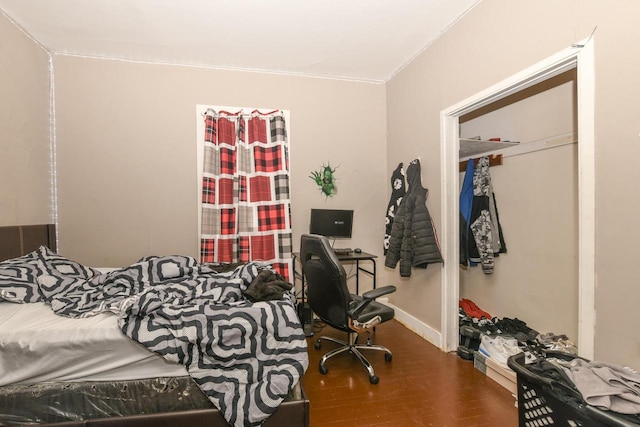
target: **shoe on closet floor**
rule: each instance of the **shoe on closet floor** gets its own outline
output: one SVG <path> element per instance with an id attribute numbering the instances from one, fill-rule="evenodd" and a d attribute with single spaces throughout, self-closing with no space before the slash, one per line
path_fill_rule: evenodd
<path id="1" fill-rule="evenodd" d="M 522 350 L 518 345 L 518 341 L 514 338 L 506 338 L 502 336 L 491 337 L 486 335 L 483 335 L 481 341 L 479 351 L 502 365 L 507 366 L 507 359 L 511 356 L 522 352 Z"/>

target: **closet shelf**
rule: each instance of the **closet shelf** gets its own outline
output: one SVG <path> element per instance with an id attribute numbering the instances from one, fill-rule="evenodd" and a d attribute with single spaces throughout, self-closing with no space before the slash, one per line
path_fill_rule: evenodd
<path id="1" fill-rule="evenodd" d="M 460 143 L 459 160 L 463 161 L 492 154 L 503 154 L 507 157 L 543 150 L 574 144 L 578 142 L 577 135 L 573 132 L 566 133 L 547 137 L 541 139 L 523 142 L 499 141 L 493 141 L 474 139 L 460 138 Z"/>
<path id="2" fill-rule="evenodd" d="M 483 154 L 514 146 L 519 144 L 518 142 L 504 141 L 496 141 L 464 138 L 460 138 L 460 143 L 459 158 L 465 158 L 476 157 Z"/>

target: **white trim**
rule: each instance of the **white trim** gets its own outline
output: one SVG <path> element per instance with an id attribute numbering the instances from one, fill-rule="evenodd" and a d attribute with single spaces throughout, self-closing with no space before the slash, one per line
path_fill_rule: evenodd
<path id="1" fill-rule="evenodd" d="M 448 351 L 456 350 L 458 343 L 459 257 L 458 244 L 459 240 L 458 215 L 452 214 L 459 211 L 458 199 L 459 185 L 459 141 L 458 128 L 460 116 L 475 110 L 573 68 L 578 68 L 578 82 L 579 178 L 579 352 L 584 357 L 592 360 L 594 351 L 595 317 L 594 295 L 595 291 L 595 228 L 594 85 L 593 39 L 589 38 L 566 49 L 446 109 L 441 112 L 441 140 L 442 196 L 443 239 L 442 252 L 445 261 L 441 278 L 442 311 L 441 315 L 442 335 L 441 349 Z"/>
<path id="2" fill-rule="evenodd" d="M 444 110 L 441 114 L 441 166 L 443 172 L 441 177 L 442 195 L 442 224 L 444 238 L 440 240 L 442 254 L 444 261 L 441 277 L 441 331 L 442 339 L 440 348 L 446 351 L 452 351 L 457 348 L 459 341 L 458 307 L 459 295 L 459 244 L 460 240 L 459 233 L 459 217 L 452 213 L 459 212 L 459 135 L 458 116 L 446 116 Z"/>
<path id="3" fill-rule="evenodd" d="M 576 67 L 577 57 L 582 48 L 575 45 L 498 83 L 452 106 L 442 111 L 447 115 L 458 117 L 471 112 L 542 82 Z"/>
<path id="4" fill-rule="evenodd" d="M 441 335 L 438 331 L 406 312 L 390 303 L 384 303 L 395 310 L 394 319 L 398 321 L 411 330 L 432 344 L 439 347 L 441 346 Z"/>
<path id="5" fill-rule="evenodd" d="M 579 139 L 578 149 L 579 227 L 579 316 L 578 339 L 579 351 L 582 356 L 590 360 L 595 358 L 595 332 L 596 318 L 595 295 L 595 148 L 595 76 L 594 43 L 590 42 L 585 44 L 578 58 L 577 88 L 578 104 L 578 131 Z"/>
<path id="6" fill-rule="evenodd" d="M 256 73 L 272 75 L 314 78 L 316 79 L 344 81 L 380 85 L 386 84 L 388 80 L 373 78 L 345 76 L 341 76 L 285 71 L 263 69 L 259 68 L 249 68 L 219 65 L 211 65 L 195 63 L 173 62 L 169 61 L 155 60 L 132 59 L 106 56 L 93 54 L 81 54 L 57 51 L 52 51 L 55 55 L 90 59 L 140 64 L 194 68 L 198 69 L 228 71 L 250 73 L 254 74 Z"/>

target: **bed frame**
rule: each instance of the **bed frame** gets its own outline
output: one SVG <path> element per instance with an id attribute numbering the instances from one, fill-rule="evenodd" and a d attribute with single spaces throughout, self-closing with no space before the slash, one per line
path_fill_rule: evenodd
<path id="1" fill-rule="evenodd" d="M 168 399 L 165 406 L 162 401 L 154 402 L 156 408 L 172 408 L 168 411 L 151 413 L 145 410 L 143 415 L 129 415 L 86 419 L 62 422 L 51 422 L 51 420 L 41 420 L 40 426 L 49 426 L 128 427 L 200 427 L 228 427 L 228 424 L 218 409 L 204 396 L 185 401 L 183 408 L 178 403 L 188 399 L 177 398 L 168 393 L 158 399 Z M 57 247 L 56 242 L 56 228 L 54 224 L 35 225 L 0 226 L 0 261 L 24 255 L 44 245 L 55 251 Z M 298 383 L 288 396 L 278 408 L 264 423 L 264 427 L 296 426 L 309 427 L 309 402 L 304 393 L 301 383 Z M 43 393 L 37 398 L 46 400 L 32 403 L 37 407 L 44 405 L 59 405 L 59 402 L 82 402 L 84 394 L 80 391 L 83 384 L 53 393 L 51 398 L 47 398 L 47 393 Z M 8 399 L 0 399 L 0 415 L 11 414 L 11 405 Z M 21 399 L 34 399 L 33 395 L 27 391 L 21 396 L 17 395 L 14 389 L 8 394 L 17 398 L 16 402 L 26 402 Z M 78 412 L 78 408 L 61 408 L 71 413 Z M 87 383 L 86 387 L 94 388 L 100 383 Z M 105 389 L 113 388 L 113 384 L 105 384 Z M 131 387 L 124 387 L 130 391 L 135 393 Z M 13 424 L 3 424 L 0 418 L 0 425 L 15 425 Z M 25 404 L 17 403 L 21 408 Z M 186 387 L 194 387 L 194 383 Z M 89 407 L 79 403 L 76 405 Z M 0 387 L 1 394 L 4 387 Z"/>
<path id="2" fill-rule="evenodd" d="M 55 224 L 43 224 L 41 225 L 30 225 L 4 226 L 0 227 L 0 261 L 21 256 L 33 251 L 44 245 L 48 247 L 55 252 L 57 248 L 56 229 Z"/>

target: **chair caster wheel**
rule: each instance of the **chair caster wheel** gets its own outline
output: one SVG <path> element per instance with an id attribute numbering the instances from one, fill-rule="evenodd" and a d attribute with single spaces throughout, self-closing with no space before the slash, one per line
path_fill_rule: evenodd
<path id="1" fill-rule="evenodd" d="M 384 358 L 385 356 L 385 360 L 389 362 L 392 361 L 392 354 L 390 353 L 385 353 Z"/>
<path id="2" fill-rule="evenodd" d="M 379 383 L 379 377 L 375 375 L 369 377 L 371 385 L 372 384 L 374 384 L 374 385 Z"/>
<path id="3" fill-rule="evenodd" d="M 317 350 L 319 350 L 321 348 L 321 344 L 320 341 L 316 341 L 314 344 L 314 348 Z"/>
<path id="4" fill-rule="evenodd" d="M 328 368 L 324 365 L 320 364 L 319 367 L 319 371 L 322 375 L 326 375 L 328 372 Z"/>

